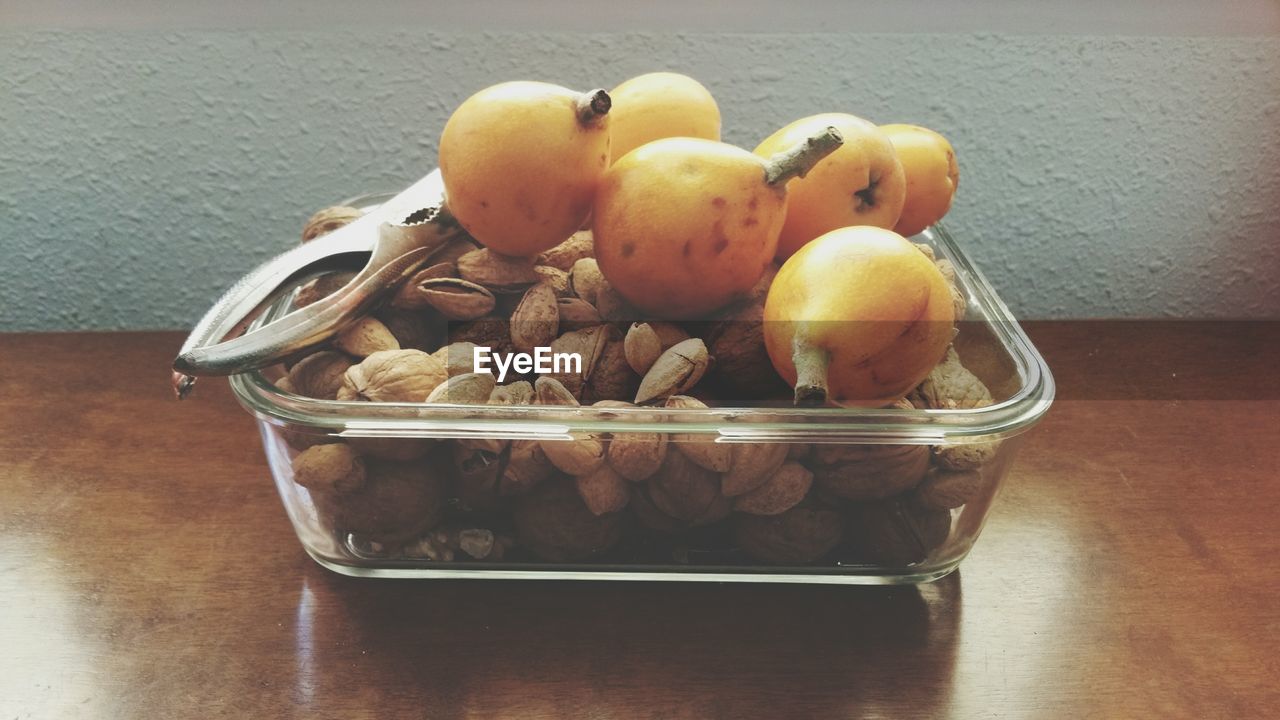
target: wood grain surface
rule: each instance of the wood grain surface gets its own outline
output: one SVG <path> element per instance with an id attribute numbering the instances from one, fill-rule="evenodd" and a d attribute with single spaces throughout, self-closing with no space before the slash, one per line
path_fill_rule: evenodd
<path id="1" fill-rule="evenodd" d="M 1280 393 L 1275 389 L 1280 323 L 1041 323 L 1028 328 L 1060 380 L 1062 398 L 1028 440 L 980 540 L 957 574 L 921 588 L 683 584 L 359 580 L 337 576 L 313 564 L 296 541 L 270 480 L 252 419 L 237 406 L 223 381 L 203 381 L 196 398 L 180 404 L 169 396 L 167 366 L 181 338 L 174 333 L 0 335 L 0 718 L 197 717 L 271 718 L 464 717 L 738 718 L 743 717 L 1266 717 L 1280 708 L 1280 477 Z"/>

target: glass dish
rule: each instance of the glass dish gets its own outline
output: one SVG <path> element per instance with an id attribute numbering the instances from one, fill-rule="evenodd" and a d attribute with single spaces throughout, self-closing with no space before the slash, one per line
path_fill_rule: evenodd
<path id="1" fill-rule="evenodd" d="M 988 407 L 955 410 L 746 407 L 699 409 L 454 405 L 341 402 L 306 398 L 276 389 L 270 370 L 233 376 L 230 383 L 240 403 L 256 417 L 278 492 L 304 549 L 322 566 L 346 575 L 385 577 L 748 581 L 869 584 L 919 583 L 935 580 L 954 570 L 970 551 L 1007 476 L 1026 430 L 1039 421 L 1052 402 L 1055 387 L 1048 367 L 994 291 L 940 225 L 912 238 L 952 262 L 969 308 L 953 344 L 964 364 L 989 387 L 996 402 Z M 815 474 L 804 502 L 778 516 L 741 513 L 718 490 L 718 477 L 687 462 L 679 472 L 666 466 L 646 481 L 628 484 L 631 499 L 624 509 L 596 517 L 577 498 L 574 478 L 556 472 L 532 488 L 509 492 L 505 479 L 513 449 L 569 442 L 586 436 L 610 443 L 647 438 L 682 456 L 707 447 L 731 457 L 787 457 Z M 308 446 L 348 442 L 372 465 L 401 478 L 351 502 L 316 495 L 294 482 L 293 459 Z M 982 460 L 974 470 L 948 471 L 938 458 L 968 449 Z M 283 300 L 263 321 L 283 315 L 290 307 Z"/>

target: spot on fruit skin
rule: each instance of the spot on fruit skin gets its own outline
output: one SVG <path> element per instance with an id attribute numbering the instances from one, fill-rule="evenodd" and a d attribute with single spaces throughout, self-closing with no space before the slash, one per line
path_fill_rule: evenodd
<path id="1" fill-rule="evenodd" d="M 719 208 L 724 208 L 727 203 L 726 198 L 717 196 L 712 199 L 711 203 L 714 207 Z"/>
<path id="2" fill-rule="evenodd" d="M 713 227 L 713 232 L 715 239 L 713 246 L 713 251 L 715 255 L 722 254 L 728 248 L 730 241 L 724 231 L 722 220 L 717 220 Z"/>
<path id="3" fill-rule="evenodd" d="M 682 255 L 687 258 L 691 255 L 691 241 L 685 241 L 682 250 Z"/>
<path id="4" fill-rule="evenodd" d="M 631 257 L 634 253 L 636 249 L 634 243 L 624 243 L 621 248 L 621 255 L 624 257 Z"/>
<path id="5" fill-rule="evenodd" d="M 758 219 L 754 216 L 747 216 L 742 222 L 742 227 L 746 228 L 751 227 L 758 224 Z"/>

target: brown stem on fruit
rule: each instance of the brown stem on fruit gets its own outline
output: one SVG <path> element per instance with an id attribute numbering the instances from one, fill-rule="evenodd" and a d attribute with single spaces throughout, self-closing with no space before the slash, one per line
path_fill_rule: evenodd
<path id="1" fill-rule="evenodd" d="M 783 184 L 794 177 L 804 177 L 818 162 L 841 146 L 844 141 L 842 134 L 834 127 L 828 127 L 787 150 L 777 153 L 765 161 L 765 181 L 770 185 Z"/>
<path id="2" fill-rule="evenodd" d="M 603 88 L 580 94 L 576 101 L 576 108 L 578 119 L 582 125 L 589 126 L 597 123 L 608 114 L 611 108 L 611 98 Z"/>
<path id="3" fill-rule="evenodd" d="M 813 407 L 826 405 L 828 397 L 828 381 L 827 374 L 830 356 L 826 349 L 809 345 L 798 339 L 794 345 L 793 360 L 797 373 L 797 381 L 795 386 L 794 405 L 804 407 Z"/>

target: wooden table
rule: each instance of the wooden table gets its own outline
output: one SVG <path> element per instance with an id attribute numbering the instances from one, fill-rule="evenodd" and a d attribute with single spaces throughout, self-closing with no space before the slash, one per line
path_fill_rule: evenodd
<path id="1" fill-rule="evenodd" d="M 744 717 L 1235 717 L 1268 715 L 1280 709 L 1280 392 L 1277 385 L 1280 323 L 1043 323 L 1028 328 L 1060 378 L 1061 398 L 1027 444 L 982 538 L 958 574 L 922 588 L 614 583 L 406 582 L 346 579 L 316 566 L 298 544 L 272 488 L 254 426 L 221 381 L 204 381 L 195 399 L 181 404 L 170 398 L 166 367 L 180 340 L 176 334 L 0 335 L 0 718 L 103 717 Z"/>

